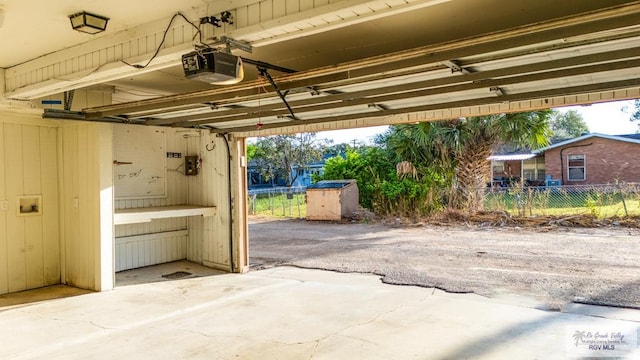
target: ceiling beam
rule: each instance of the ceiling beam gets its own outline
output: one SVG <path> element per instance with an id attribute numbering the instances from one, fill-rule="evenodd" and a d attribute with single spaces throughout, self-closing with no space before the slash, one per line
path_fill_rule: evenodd
<path id="1" fill-rule="evenodd" d="M 242 132 L 234 132 L 233 135 L 237 137 L 255 137 L 306 132 L 312 132 L 332 130 L 364 128 L 364 127 L 390 125 L 444 120 L 465 117 L 485 116 L 495 114 L 529 111 L 570 106 L 581 106 L 614 101 L 636 99 L 640 97 L 640 86 L 621 89 L 591 92 L 575 95 L 559 96 L 537 99 L 503 102 L 498 99 L 489 104 L 476 105 L 461 107 L 453 107 L 443 110 L 433 110 L 414 113 L 371 118 L 364 120 L 356 119 L 334 122 L 313 124 L 262 130 L 256 128 Z"/>
<path id="2" fill-rule="evenodd" d="M 635 59 L 611 63 L 600 64 L 569 69 L 565 69 L 497 79 L 493 79 L 450 86 L 395 93 L 386 92 L 381 88 L 378 96 L 351 99 L 345 102 L 335 100 L 332 96 L 326 96 L 326 103 L 303 107 L 294 102 L 290 103 L 297 115 L 304 121 L 304 113 L 310 112 L 377 103 L 440 95 L 444 96 L 451 93 L 482 89 L 486 89 L 502 99 L 506 93 L 504 86 L 551 79 L 562 77 L 569 78 L 573 76 L 633 68 L 640 68 L 640 60 Z M 203 116 L 202 120 L 192 121 L 176 122 L 170 125 L 181 127 L 198 126 L 223 122 L 236 121 L 261 117 L 265 118 L 285 115 L 289 112 L 285 109 L 266 111 L 260 108 L 254 108 L 250 113 L 227 117 L 210 115 L 210 119 Z M 365 107 L 361 113 L 366 113 Z"/>
<path id="3" fill-rule="evenodd" d="M 377 87 L 373 89 L 329 95 L 318 96 L 290 102 L 296 113 L 301 113 L 348 106 L 397 100 L 485 88 L 497 87 L 529 82 L 631 68 L 640 67 L 640 48 L 633 48 L 555 60 L 480 72 L 470 73 L 460 76 L 405 83 L 400 85 Z M 187 126 L 189 122 L 196 125 L 237 120 L 248 118 L 285 115 L 289 112 L 280 102 L 256 107 L 245 107 L 228 110 L 214 111 L 207 113 L 147 120 L 146 125 L 170 125 Z M 582 65 L 586 62 L 596 63 L 594 65 Z M 631 60 L 612 61 L 620 58 Z M 523 73 L 531 73 L 526 75 L 513 76 Z M 236 99 L 238 103 L 244 99 Z"/>
<path id="4" fill-rule="evenodd" d="M 497 101 L 506 102 L 536 99 L 543 99 L 558 96 L 563 96 L 602 91 L 622 89 L 640 86 L 640 79 L 632 79 L 626 80 L 595 84 L 577 86 L 507 95 L 497 98 L 493 95 L 486 97 L 460 101 L 447 102 L 395 109 L 384 110 L 380 111 L 362 114 L 351 114 L 302 120 L 293 120 L 285 122 L 275 123 L 266 123 L 261 126 L 261 129 L 274 129 L 286 127 L 301 126 L 322 123 L 344 121 L 357 119 L 360 120 L 397 115 L 418 113 L 426 111 L 441 110 L 462 107 L 493 104 Z M 226 133 L 247 132 L 256 130 L 256 125 L 248 126 L 220 128 L 210 128 L 211 131 L 217 133 Z"/>
<path id="5" fill-rule="evenodd" d="M 605 31 L 634 26 L 640 23 L 640 2 L 599 12 L 536 24 L 503 32 L 490 34 L 459 41 L 423 47 L 391 54 L 280 76 L 274 79 L 282 90 L 308 86 L 329 81 L 331 77 L 335 80 L 369 76 L 383 72 L 394 71 L 416 65 L 439 64 L 443 61 L 503 51 L 521 51 L 520 47 L 538 45 L 556 40 L 559 44 L 565 43 L 573 37 L 591 34 L 595 31 Z M 262 82 L 257 81 L 226 88 L 211 90 L 128 103 L 86 109 L 87 117 L 98 117 L 147 111 L 181 105 L 213 102 L 238 96 L 258 96 L 258 86 L 263 86 Z M 460 77 L 473 74 L 465 74 Z"/>

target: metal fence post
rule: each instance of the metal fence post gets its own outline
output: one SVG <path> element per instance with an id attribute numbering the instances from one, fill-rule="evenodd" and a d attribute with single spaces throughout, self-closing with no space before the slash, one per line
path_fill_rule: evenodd
<path id="1" fill-rule="evenodd" d="M 286 200 L 286 196 L 284 191 L 281 191 L 282 199 L 282 207 L 283 213 L 282 215 L 283 217 L 286 216 L 286 204 L 285 206 Z"/>

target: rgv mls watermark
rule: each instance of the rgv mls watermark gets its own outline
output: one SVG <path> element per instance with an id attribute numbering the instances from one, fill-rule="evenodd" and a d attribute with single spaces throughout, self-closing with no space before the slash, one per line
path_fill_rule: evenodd
<path id="1" fill-rule="evenodd" d="M 618 324 L 609 326 L 600 324 L 595 326 L 583 325 L 568 325 L 565 329 L 565 350 L 568 358 L 604 358 L 633 359 L 640 358 L 640 347 L 638 347 L 640 335 L 640 327 L 637 323 L 623 324 Z"/>

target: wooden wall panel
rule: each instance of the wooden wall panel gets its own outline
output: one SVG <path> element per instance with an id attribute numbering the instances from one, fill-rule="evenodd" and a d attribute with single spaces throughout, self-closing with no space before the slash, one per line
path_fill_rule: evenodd
<path id="1" fill-rule="evenodd" d="M 189 154 L 198 155 L 202 158 L 202 167 L 199 176 L 189 177 L 189 203 L 206 206 L 216 206 L 216 216 L 203 218 L 189 218 L 189 260 L 200 262 L 208 266 L 225 270 L 229 270 L 229 242 L 230 238 L 229 229 L 229 198 L 227 173 L 228 159 L 225 141 L 214 134 L 205 134 L 201 137 L 189 139 L 187 146 Z M 207 145 L 210 150 L 213 146 L 213 151 L 207 150 Z"/>
<path id="2" fill-rule="evenodd" d="M 25 231 L 24 235 L 25 247 L 26 288 L 35 288 L 44 286 L 43 239 L 43 228 L 42 215 L 26 216 L 21 219 L 24 221 Z M 23 177 L 24 186 L 23 191 L 23 195 L 41 195 L 41 180 L 42 182 L 41 169 L 40 130 L 38 127 L 30 126 L 24 126 L 22 130 Z M 42 203 L 39 209 L 42 211 Z"/>
<path id="3" fill-rule="evenodd" d="M 207 160 L 201 151 L 202 137 L 188 137 L 186 144 L 186 154 L 190 156 L 195 155 L 199 156 L 202 162 L 200 173 L 196 176 L 192 176 L 188 177 L 188 202 L 192 204 L 203 205 L 208 205 L 201 191 L 203 178 L 208 172 Z M 204 237 L 203 232 L 204 223 L 205 219 L 199 218 L 188 218 L 188 227 L 190 232 L 189 236 L 188 253 L 188 259 L 198 263 L 202 263 L 203 257 L 207 258 L 208 251 L 207 247 L 203 240 Z"/>
<path id="4" fill-rule="evenodd" d="M 114 159 L 113 142 L 113 125 L 97 124 L 91 128 L 91 138 L 95 140 L 91 163 L 95 174 L 92 186 L 93 198 L 97 202 L 94 211 L 95 221 L 91 231 L 91 237 L 97 240 L 92 242 L 95 247 L 93 251 L 95 257 L 94 272 L 95 289 L 99 291 L 112 289 L 115 285 L 114 256 L 114 194 L 113 163 Z"/>
<path id="5" fill-rule="evenodd" d="M 22 126 L 15 124 L 5 124 L 5 147 L 8 151 L 5 161 L 6 187 L 8 202 L 8 212 L 6 229 L 8 241 L 7 251 L 8 261 L 7 260 L 8 267 L 7 271 L 8 277 L 8 291 L 11 292 L 21 291 L 27 288 L 26 271 L 26 260 L 25 255 L 26 251 L 24 218 L 16 216 L 18 209 L 17 200 L 17 196 L 24 194 L 23 167 Z"/>
<path id="6" fill-rule="evenodd" d="M 80 207 L 85 208 L 84 199 L 80 199 L 80 190 L 79 185 L 82 174 L 80 172 L 79 153 L 80 149 L 79 143 L 80 131 L 81 126 L 70 126 L 62 129 L 63 133 L 63 161 L 64 213 L 65 231 L 64 235 L 65 243 L 65 282 L 71 285 L 82 286 L 80 285 L 91 286 L 82 276 L 82 273 L 87 271 L 86 260 L 86 256 L 83 256 L 85 243 L 78 240 L 81 236 L 80 223 Z"/>
<path id="7" fill-rule="evenodd" d="M 102 221 L 101 216 L 113 217 L 110 210 L 108 215 L 101 213 L 104 206 L 110 209 L 113 199 L 102 199 L 101 164 L 102 153 L 108 152 L 111 159 L 111 139 L 105 143 L 103 137 L 105 133 L 110 134 L 110 125 L 102 124 L 83 124 L 61 127 L 62 135 L 63 191 L 62 202 L 64 227 L 65 267 L 64 279 L 66 283 L 82 288 L 97 290 L 109 289 L 112 285 L 106 279 L 112 278 L 113 246 L 112 234 L 103 240 L 103 234 L 111 234 L 110 230 L 105 232 L 102 226 L 112 226 L 112 221 Z M 111 177 L 111 165 L 108 172 Z"/>
<path id="8" fill-rule="evenodd" d="M 93 274 L 92 270 L 94 266 L 91 251 L 91 239 L 88 235 L 90 226 L 92 207 L 94 203 L 90 197 L 89 190 L 89 184 L 95 181 L 90 177 L 95 176 L 88 166 L 90 141 L 89 136 L 88 126 L 80 126 L 77 133 L 75 154 L 73 155 L 76 179 L 75 196 L 74 198 L 78 199 L 77 216 L 74 222 L 78 230 L 78 236 L 74 239 L 72 255 L 74 255 L 69 263 L 75 265 L 75 268 L 72 272 L 76 278 L 75 286 L 94 288 Z M 93 138 L 91 142 L 96 141 Z"/>
<path id="9" fill-rule="evenodd" d="M 8 248 L 7 239 L 7 223 L 8 209 L 6 210 L 0 210 L 0 294 L 8 292 L 8 259 L 7 252 Z M 8 197 L 6 193 L 6 186 L 5 182 L 6 174 L 5 158 L 7 155 L 5 149 L 5 137 L 4 124 L 0 122 L 0 169 L 2 169 L 2 174 L 0 174 L 0 201 L 6 201 L 8 206 Z"/>
<path id="10" fill-rule="evenodd" d="M 167 158 L 167 194 L 166 198 L 122 199 L 115 201 L 117 209 L 168 205 L 187 204 L 218 207 L 214 217 L 195 217 L 154 220 L 148 223 L 120 225 L 116 226 L 116 271 L 119 271 L 171 261 L 185 259 L 223 270 L 229 270 L 230 261 L 229 256 L 229 197 L 227 173 L 228 160 L 226 145 L 223 139 L 209 133 L 192 130 L 167 129 L 167 152 L 182 153 L 181 158 Z M 184 161 L 186 155 L 197 155 L 201 160 L 201 167 L 198 176 L 184 176 Z M 184 231 L 184 235 L 174 236 L 174 233 Z"/>
<path id="11" fill-rule="evenodd" d="M 6 201 L 7 210 L 0 210 L 0 294 L 45 286 L 60 283 L 60 267 L 57 199 L 59 193 L 57 185 L 57 129 L 48 125 L 37 126 L 38 120 L 27 117 L 29 125 L 24 125 L 17 121 L 7 121 L 3 116 L 0 120 L 0 201 Z M 26 195 L 38 196 L 41 200 L 39 214 L 19 215 L 18 198 Z"/>
<path id="12" fill-rule="evenodd" d="M 246 139 L 239 137 L 232 137 L 231 146 L 231 153 L 232 163 L 231 167 L 232 183 L 232 196 L 234 201 L 233 210 L 233 227 L 234 271 L 243 273 L 249 271 L 249 242 L 247 198 L 247 190 L 248 186 L 247 181 L 246 154 Z"/>
<path id="13" fill-rule="evenodd" d="M 181 217 L 168 219 L 154 220 L 148 223 L 117 225 L 115 229 L 116 246 L 116 271 L 120 271 L 172 261 L 187 259 L 187 218 Z M 166 158 L 166 182 L 167 194 L 164 198 L 119 199 L 115 201 L 115 209 L 188 204 L 187 178 L 184 174 L 184 164 L 186 152 L 186 139 L 190 137 L 199 136 L 199 132 L 191 130 L 163 128 L 166 133 L 166 152 L 179 153 L 183 155 L 179 158 Z M 131 241 L 142 235 L 144 237 L 152 233 L 157 239 L 147 239 L 143 241 Z M 140 126 L 128 125 L 114 125 L 118 126 L 128 126 L 133 132 Z M 173 236 L 167 240 L 166 236 L 180 231 L 182 235 Z"/>
<path id="14" fill-rule="evenodd" d="M 59 237 L 59 198 L 58 175 L 57 129 L 50 127 L 41 127 L 40 130 L 41 182 L 42 205 L 43 243 L 43 251 L 44 285 L 51 285 L 60 283 L 61 279 L 60 256 L 60 249 L 61 245 Z"/>
<path id="15" fill-rule="evenodd" d="M 116 253 L 116 258 L 115 271 L 120 271 L 157 264 L 185 259 L 187 256 L 187 241 L 186 243 L 187 230 L 181 230 L 179 231 L 167 232 L 159 234 L 151 234 L 117 238 L 115 243 Z"/>
<path id="16" fill-rule="evenodd" d="M 270 3 L 272 12 L 270 13 L 273 18 L 286 16 L 285 15 L 287 14 L 285 2 L 287 0 L 269 0 L 265 3 L 269 5 Z M 265 20 L 267 19 L 263 19 L 263 21 Z"/>

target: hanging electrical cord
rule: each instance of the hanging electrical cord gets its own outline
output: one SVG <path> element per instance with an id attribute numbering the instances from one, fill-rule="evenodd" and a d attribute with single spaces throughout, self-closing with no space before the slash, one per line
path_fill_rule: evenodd
<path id="1" fill-rule="evenodd" d="M 177 17 L 181 17 L 188 23 L 196 29 L 197 31 L 192 40 L 198 37 L 198 41 L 202 44 L 202 33 L 199 27 L 189 20 L 186 16 L 179 12 L 174 14 L 169 22 L 167 27 L 164 31 L 161 42 L 150 59 L 148 60 L 146 64 L 142 65 L 136 64 L 131 64 L 123 60 L 119 60 L 123 63 L 134 68 L 141 69 L 145 68 L 156 58 L 165 42 L 167 34 L 171 28 L 172 24 Z"/>

